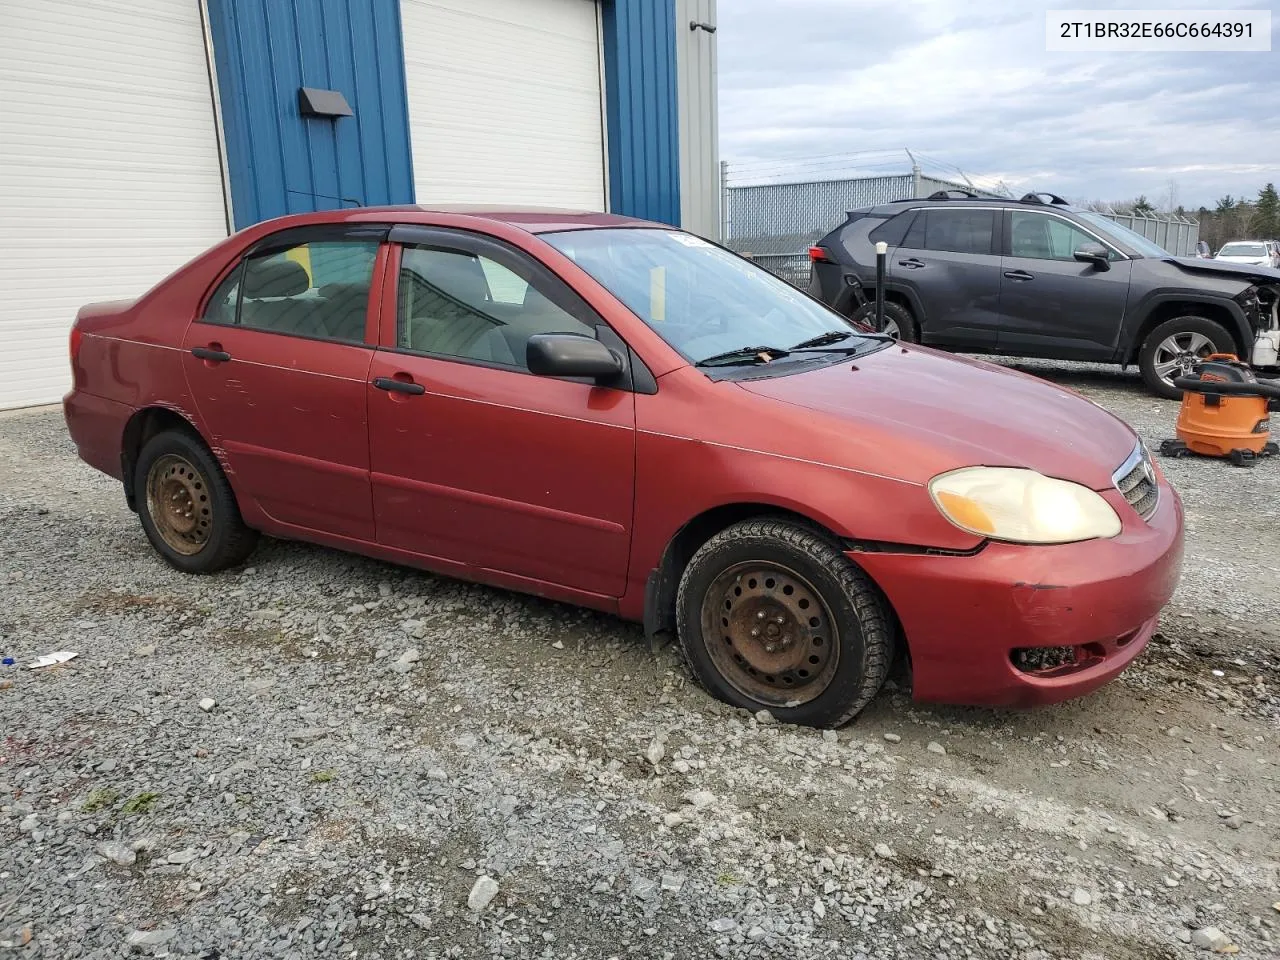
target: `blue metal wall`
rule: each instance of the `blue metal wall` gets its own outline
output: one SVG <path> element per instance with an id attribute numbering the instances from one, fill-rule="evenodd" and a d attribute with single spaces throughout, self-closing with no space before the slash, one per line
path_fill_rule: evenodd
<path id="1" fill-rule="evenodd" d="M 414 201 L 399 0 L 208 0 L 235 228 L 287 213 Z M 298 89 L 302 86 L 342 91 L 355 116 L 332 119 L 302 117 L 298 103 Z"/>
<path id="2" fill-rule="evenodd" d="M 609 165 L 610 205 L 614 212 L 676 225 L 681 222 L 675 32 L 675 0 L 604 0 L 603 23 Z"/>

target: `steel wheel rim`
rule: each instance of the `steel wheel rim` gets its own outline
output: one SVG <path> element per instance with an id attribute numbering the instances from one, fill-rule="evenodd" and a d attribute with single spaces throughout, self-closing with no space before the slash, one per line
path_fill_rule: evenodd
<path id="1" fill-rule="evenodd" d="M 1154 368 L 1163 383 L 1172 386 L 1174 377 L 1191 375 L 1198 361 L 1217 351 L 1211 340 L 1203 334 L 1195 331 L 1186 331 L 1173 334 L 1166 338 L 1157 346 L 1154 356 Z"/>
<path id="2" fill-rule="evenodd" d="M 201 473 L 187 460 L 179 455 L 169 454 L 157 459 L 148 472 L 146 493 L 148 513 L 157 532 L 166 545 L 178 553 L 187 556 L 199 553 L 207 543 L 212 533 L 213 511 L 207 483 Z"/>
<path id="3" fill-rule="evenodd" d="M 900 339 L 901 335 L 899 327 L 895 320 L 886 317 L 882 333 L 895 339 Z"/>
<path id="4" fill-rule="evenodd" d="M 812 701 L 827 689 L 839 665 L 839 630 L 828 606 L 812 583 L 783 565 L 765 561 L 746 561 L 727 568 L 712 581 L 704 596 L 701 619 L 702 640 L 720 675 L 740 694 L 770 706 L 793 707 Z"/>

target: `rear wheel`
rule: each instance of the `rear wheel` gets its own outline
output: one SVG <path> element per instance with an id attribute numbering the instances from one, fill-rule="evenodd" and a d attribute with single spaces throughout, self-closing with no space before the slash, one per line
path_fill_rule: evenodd
<path id="1" fill-rule="evenodd" d="M 844 724 L 866 706 L 882 686 L 891 663 L 892 641 L 887 608 L 875 588 L 826 535 L 797 523 L 775 518 L 740 522 L 715 535 L 695 553 L 681 579 L 677 599 L 678 630 L 682 651 L 697 679 L 717 699 L 754 711 L 768 709 L 779 721 L 827 728 Z"/>
<path id="2" fill-rule="evenodd" d="M 167 430 L 150 439 L 138 455 L 133 489 L 139 491 L 139 515 L 146 535 L 159 554 L 174 567 L 187 573 L 211 573 L 242 563 L 256 546 L 257 533 L 244 525 L 233 493 L 220 467 L 201 441 L 182 430 Z"/>
<path id="3" fill-rule="evenodd" d="M 1212 353 L 1234 353 L 1237 348 L 1226 330 L 1217 323 L 1199 316 L 1184 316 L 1174 318 L 1158 325 L 1147 336 L 1139 351 L 1139 367 L 1145 383 L 1154 394 L 1170 399 L 1180 399 L 1183 391 L 1173 384 L 1173 378 L 1191 375 L 1197 363 Z"/>
<path id="4" fill-rule="evenodd" d="M 899 304 L 887 301 L 884 305 L 884 333 L 903 341 L 913 343 L 919 342 L 919 333 L 914 319 L 909 311 Z M 874 328 L 876 316 L 875 303 L 871 302 L 863 305 L 853 312 L 850 319 Z"/>

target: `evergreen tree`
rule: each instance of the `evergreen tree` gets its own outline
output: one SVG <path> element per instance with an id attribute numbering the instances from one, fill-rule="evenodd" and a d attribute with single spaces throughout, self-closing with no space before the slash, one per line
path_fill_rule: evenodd
<path id="1" fill-rule="evenodd" d="M 1273 183 L 1268 182 L 1259 193 L 1250 222 L 1250 230 L 1259 239 L 1273 239 L 1280 238 L 1280 197 Z"/>
<path id="2" fill-rule="evenodd" d="M 1134 203 L 1133 208 L 1133 213 L 1138 216 L 1151 216 L 1156 212 L 1154 207 L 1148 200 L 1145 195 L 1140 195 Z"/>

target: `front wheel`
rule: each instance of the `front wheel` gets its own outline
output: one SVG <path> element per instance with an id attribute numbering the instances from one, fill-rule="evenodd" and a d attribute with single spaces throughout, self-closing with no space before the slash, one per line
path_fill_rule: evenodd
<path id="1" fill-rule="evenodd" d="M 1183 391 L 1173 383 L 1174 378 L 1190 376 L 1199 362 L 1213 353 L 1234 353 L 1236 348 L 1231 337 L 1225 329 L 1213 321 L 1197 316 L 1183 316 L 1168 320 L 1154 328 L 1144 340 L 1139 353 L 1139 369 L 1148 388 L 1157 395 L 1169 399 L 1180 399 Z"/>
<path id="2" fill-rule="evenodd" d="M 836 727 L 848 722 L 869 703 L 883 685 L 891 663 L 892 637 L 886 605 L 868 578 L 846 558 L 837 545 L 818 531 L 787 520 L 762 518 L 740 522 L 711 537 L 694 555 L 681 578 L 677 598 L 677 622 L 681 649 L 694 675 L 713 696 L 753 712 L 766 709 L 782 722 L 819 727 Z"/>
<path id="3" fill-rule="evenodd" d="M 169 430 L 152 437 L 141 449 L 136 466 L 134 488 L 139 494 L 139 515 L 146 535 L 158 553 L 172 566 L 187 573 L 212 573 L 244 562 L 256 545 L 257 533 L 243 523 L 234 495 L 223 472 L 203 443 L 185 431 Z"/>

